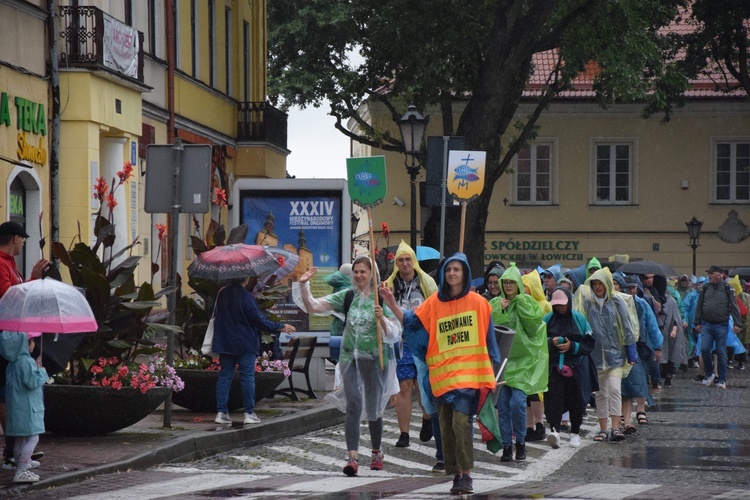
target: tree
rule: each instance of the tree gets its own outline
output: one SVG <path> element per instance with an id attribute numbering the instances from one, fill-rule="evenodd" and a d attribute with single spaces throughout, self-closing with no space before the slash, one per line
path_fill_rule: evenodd
<path id="1" fill-rule="evenodd" d="M 330 100 L 330 114 L 336 118 L 336 128 L 356 141 L 390 151 L 404 151 L 400 139 L 386 130 L 376 130 L 357 112 L 366 100 L 384 105 L 396 123 L 411 101 L 420 109 L 439 108 L 444 134 L 464 136 L 466 149 L 487 151 L 486 182 L 481 197 L 468 205 L 465 248 L 473 269 L 482 269 L 485 225 L 494 184 L 505 173 L 514 155 L 534 138 L 539 117 L 557 93 L 570 88 L 574 78 L 587 68 L 594 68 L 596 93 L 602 106 L 619 100 L 642 101 L 655 92 L 656 77 L 664 74 L 672 46 L 658 29 L 670 23 L 685 0 L 338 0 L 291 0 L 268 3 L 269 49 L 269 95 L 286 105 L 315 106 Z M 550 50 L 556 62 L 536 100 L 536 109 L 522 121 L 514 121 L 525 88 L 534 70 L 533 55 Z M 446 253 L 458 250 L 458 213 L 447 214 Z M 452 119 L 456 102 L 466 102 L 456 125 Z M 436 229 L 440 211 L 435 209 L 425 226 Z M 436 246 L 437 230 L 427 231 L 427 244 Z M 344 124 L 352 118 L 357 125 L 356 131 L 349 131 Z"/>

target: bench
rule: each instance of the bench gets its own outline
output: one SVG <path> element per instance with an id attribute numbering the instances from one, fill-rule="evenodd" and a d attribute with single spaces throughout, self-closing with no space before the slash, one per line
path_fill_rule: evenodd
<path id="1" fill-rule="evenodd" d="M 279 394 L 287 396 L 294 401 L 299 401 L 298 391 L 308 396 L 309 399 L 318 399 L 311 385 L 309 370 L 314 351 L 317 344 L 317 337 L 313 336 L 292 337 L 287 345 L 283 347 L 284 357 L 283 359 L 288 361 L 289 369 L 294 373 L 300 373 L 304 375 L 307 386 L 307 390 L 294 388 L 293 376 L 288 377 L 289 388 L 275 390 L 274 395 Z"/>

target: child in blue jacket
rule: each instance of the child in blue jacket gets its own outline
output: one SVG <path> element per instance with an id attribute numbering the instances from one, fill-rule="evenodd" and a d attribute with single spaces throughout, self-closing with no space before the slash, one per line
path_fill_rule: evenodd
<path id="1" fill-rule="evenodd" d="M 13 483 L 31 483 L 39 481 L 39 476 L 29 470 L 32 464 L 31 456 L 39 440 L 39 435 L 45 432 L 44 421 L 43 385 L 49 378 L 45 369 L 39 366 L 30 354 L 34 347 L 34 341 L 24 333 L 3 331 L 0 335 L 0 354 L 9 361 L 6 373 L 7 379 L 6 392 L 7 409 L 5 434 L 16 437 L 14 452 L 16 467 Z"/>

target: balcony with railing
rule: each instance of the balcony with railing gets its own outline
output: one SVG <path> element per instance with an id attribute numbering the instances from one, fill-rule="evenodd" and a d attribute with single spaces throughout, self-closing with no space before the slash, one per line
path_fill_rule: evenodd
<path id="1" fill-rule="evenodd" d="M 239 102 L 238 107 L 238 121 L 237 138 L 238 142 L 267 142 L 279 147 L 286 149 L 287 145 L 287 114 L 276 108 L 267 102 Z"/>
<path id="2" fill-rule="evenodd" d="M 60 69 L 73 68 L 83 68 L 95 71 L 104 71 L 122 77 L 144 83 L 143 33 L 119 21 L 98 8 L 90 6 L 61 6 L 59 35 L 60 53 Z"/>

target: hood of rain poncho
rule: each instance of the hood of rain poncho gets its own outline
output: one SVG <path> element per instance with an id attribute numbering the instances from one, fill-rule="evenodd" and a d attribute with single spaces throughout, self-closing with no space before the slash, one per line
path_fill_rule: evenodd
<path id="1" fill-rule="evenodd" d="M 332 287 L 334 293 L 344 289 L 349 289 L 352 285 L 352 281 L 350 277 L 339 271 L 335 271 L 335 272 L 328 275 L 323 278 L 324 282 Z"/>
<path id="2" fill-rule="evenodd" d="M 464 296 L 470 291 L 470 283 L 472 279 L 471 274 L 471 270 L 469 266 L 467 257 L 464 253 L 458 252 L 452 256 L 445 259 L 440 267 L 438 275 L 439 279 L 438 286 L 438 299 L 443 302 L 455 300 Z M 462 292 L 456 297 L 451 297 L 449 287 L 445 280 L 445 269 L 448 263 L 452 262 L 457 261 L 461 263 L 464 271 L 464 282 Z"/>
<path id="3" fill-rule="evenodd" d="M 432 278 L 422 270 L 416 257 L 415 251 L 406 243 L 402 239 L 395 253 L 394 262 L 397 262 L 399 256 L 406 254 L 411 257 L 413 268 L 420 281 L 420 286 L 425 299 L 437 291 L 437 286 Z M 394 281 L 398 275 L 398 266 L 394 264 L 394 268 L 392 273 L 385 281 L 386 286 L 392 289 L 394 284 Z"/>
<path id="4" fill-rule="evenodd" d="M 573 307 L 587 318 L 594 332 L 594 336 L 597 341 L 597 347 L 592 351 L 591 355 L 598 369 L 603 370 L 619 367 L 623 367 L 623 378 L 630 372 L 630 366 L 627 360 L 624 346 L 634 344 L 638 339 L 639 321 L 633 296 L 626 293 L 615 291 L 611 271 L 607 268 L 603 268 L 594 272 L 576 292 L 573 302 Z M 599 281 L 605 285 L 605 295 L 603 305 L 599 307 L 591 286 L 591 281 Z M 617 321 L 612 321 L 608 313 L 616 316 Z M 587 304 L 591 305 L 587 311 Z"/>
<path id="5" fill-rule="evenodd" d="M 546 298 L 544 293 L 544 289 L 541 282 L 539 273 L 535 270 L 522 276 L 522 281 L 524 285 L 529 287 L 530 295 L 534 298 L 541 308 L 544 314 L 552 311 L 552 307 Z"/>
<path id="6" fill-rule="evenodd" d="M 562 272 L 562 268 L 561 264 L 556 264 L 544 270 L 544 273 L 539 273 L 541 274 L 550 273 L 557 283 L 563 276 Z"/>
<path id="7" fill-rule="evenodd" d="M 596 257 L 592 257 L 589 261 L 586 266 L 586 275 L 588 276 L 592 269 L 601 269 L 602 267 L 601 263 L 600 262 Z"/>
<path id="8" fill-rule="evenodd" d="M 28 345 L 28 337 L 26 333 L 3 331 L 0 335 L 0 356 L 1 356 L 10 362 L 16 361 L 21 357 L 25 355 L 30 356 Z"/>
<path id="9" fill-rule="evenodd" d="M 726 281 L 733 289 L 737 297 L 739 297 L 742 292 L 742 286 L 740 280 L 739 275 L 735 275 L 733 278 L 729 279 Z"/>
<path id="10" fill-rule="evenodd" d="M 504 379 L 508 386 L 519 389 L 528 395 L 547 391 L 549 353 L 546 345 L 547 339 L 546 325 L 543 320 L 544 315 L 541 308 L 531 295 L 525 294 L 521 273 L 512 262 L 501 277 L 501 281 L 512 280 L 518 284 L 519 292 L 511 301 L 509 305 L 504 312 L 501 307 L 501 302 L 506 296 L 501 282 L 502 295 L 489 301 L 492 308 L 492 317 L 495 325 L 503 325 L 512 329 L 516 332 L 508 358 L 508 362 L 504 374 Z"/>
<path id="11" fill-rule="evenodd" d="M 586 270 L 586 266 L 587 265 L 583 264 L 575 268 L 569 270 L 566 274 L 575 284 L 577 287 L 583 284 L 587 277 Z"/>
<path id="12" fill-rule="evenodd" d="M 625 278 L 624 274 L 618 271 L 613 273 L 612 272 L 612 277 L 613 281 L 618 283 L 620 286 L 622 291 L 624 292 L 626 288 L 626 285 Z"/>

